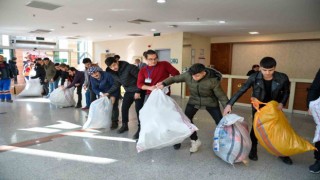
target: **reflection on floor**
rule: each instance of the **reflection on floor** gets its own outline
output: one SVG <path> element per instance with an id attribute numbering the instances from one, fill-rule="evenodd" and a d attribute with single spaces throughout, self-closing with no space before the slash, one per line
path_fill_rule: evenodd
<path id="1" fill-rule="evenodd" d="M 158 150 L 149 150 L 138 154 L 135 147 L 135 141 L 131 139 L 137 128 L 137 122 L 133 106 L 130 111 L 129 133 L 117 134 L 115 130 L 111 131 L 98 130 L 84 131 L 80 129 L 86 119 L 87 111 L 71 108 L 58 108 L 50 104 L 47 99 L 39 98 L 18 99 L 12 103 L 0 103 L 0 179 L 109 179 L 144 179 L 148 180 L 153 179 L 215 179 L 297 179 L 301 180 L 320 179 L 320 174 L 312 174 L 308 172 L 308 166 L 314 162 L 313 153 L 309 152 L 291 157 L 295 163 L 291 166 L 283 164 L 278 158 L 266 152 L 262 147 L 258 146 L 259 161 L 252 162 L 247 166 L 243 164 L 229 165 L 217 157 L 212 150 L 212 137 L 215 126 L 214 122 L 206 111 L 200 109 L 195 118 L 195 124 L 200 129 L 198 135 L 203 144 L 197 153 L 189 154 L 190 143 L 189 139 L 184 141 L 180 150 L 174 150 L 171 146 Z M 312 141 L 314 135 L 315 125 L 310 115 L 286 114 L 296 132 L 310 141 Z M 246 118 L 247 122 L 251 123 L 251 111 L 249 107 L 234 107 L 234 112 Z M 187 99 L 176 98 L 177 102 L 184 108 Z"/>

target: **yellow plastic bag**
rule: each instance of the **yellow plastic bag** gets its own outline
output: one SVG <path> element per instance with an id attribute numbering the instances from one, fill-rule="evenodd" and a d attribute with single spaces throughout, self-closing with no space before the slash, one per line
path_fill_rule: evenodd
<path id="1" fill-rule="evenodd" d="M 276 156 L 289 156 L 309 151 L 317 149 L 307 141 L 298 135 L 293 129 L 288 122 L 283 112 L 277 109 L 278 105 L 277 101 L 271 101 L 267 103 L 261 103 L 256 99 L 252 97 L 252 102 L 253 106 L 257 109 L 254 120 L 253 125 L 254 131 L 257 138 L 260 144 L 268 151 L 272 154 Z M 267 104 L 260 109 L 259 108 L 259 104 Z"/>

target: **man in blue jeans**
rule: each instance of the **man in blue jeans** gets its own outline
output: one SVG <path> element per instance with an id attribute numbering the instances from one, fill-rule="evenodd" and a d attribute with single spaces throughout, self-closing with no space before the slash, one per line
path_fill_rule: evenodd
<path id="1" fill-rule="evenodd" d="M 10 87 L 12 77 L 13 79 L 13 74 L 8 64 L 4 61 L 4 58 L 1 54 L 0 56 L 0 98 L 1 102 L 4 102 L 6 99 L 6 102 L 13 102 L 11 98 Z"/>
<path id="2" fill-rule="evenodd" d="M 97 64 L 93 64 L 90 58 L 84 58 L 82 62 L 85 66 L 84 77 L 85 75 L 85 80 L 83 86 L 84 90 L 86 91 L 85 94 L 86 102 L 86 106 L 82 108 L 82 110 L 86 110 L 90 108 L 90 104 L 95 100 L 97 95 L 93 92 L 90 81 L 90 75 L 88 73 L 88 69 L 93 66 L 95 66 L 99 68 L 99 71 L 103 71 L 102 70 Z"/>
<path id="3" fill-rule="evenodd" d="M 143 105 L 145 95 L 143 91 L 137 87 L 137 81 L 139 69 L 134 65 L 130 64 L 125 61 L 118 61 L 113 57 L 108 57 L 105 61 L 111 73 L 114 80 L 114 84 L 107 93 L 106 95 L 111 94 L 118 90 L 120 87 L 122 85 L 126 91 L 123 98 L 121 113 L 122 113 L 122 127 L 118 131 L 118 133 L 123 133 L 129 130 L 128 125 L 129 117 L 129 109 L 133 102 L 135 102 L 135 106 L 138 122 L 138 129 L 132 138 L 136 139 L 139 137 L 140 127 L 139 112 Z"/>

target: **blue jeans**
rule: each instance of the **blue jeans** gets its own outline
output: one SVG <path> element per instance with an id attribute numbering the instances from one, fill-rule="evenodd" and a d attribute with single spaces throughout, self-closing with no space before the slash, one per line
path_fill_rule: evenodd
<path id="1" fill-rule="evenodd" d="M 85 93 L 86 103 L 86 107 L 88 107 L 89 108 L 91 103 L 90 98 L 90 91 L 88 88 Z"/>
<path id="2" fill-rule="evenodd" d="M 0 99 L 3 100 L 11 100 L 11 96 L 10 89 L 11 79 L 1 79 L 0 82 Z"/>
<path id="3" fill-rule="evenodd" d="M 223 117 L 219 106 L 217 107 L 206 107 L 207 112 L 209 113 L 216 123 L 217 126 L 218 124 L 222 118 Z M 194 105 L 188 104 L 187 105 L 185 111 L 186 116 L 190 119 L 191 123 L 194 124 L 192 119 L 193 119 L 194 116 L 199 109 L 195 108 Z M 190 135 L 191 140 L 196 140 L 198 139 L 196 130 L 191 136 Z"/>
<path id="4" fill-rule="evenodd" d="M 55 82 L 49 82 L 49 95 L 55 88 Z"/>
<path id="5" fill-rule="evenodd" d="M 59 84 L 60 78 L 58 78 L 53 82 L 54 84 L 54 89 L 58 88 Z"/>

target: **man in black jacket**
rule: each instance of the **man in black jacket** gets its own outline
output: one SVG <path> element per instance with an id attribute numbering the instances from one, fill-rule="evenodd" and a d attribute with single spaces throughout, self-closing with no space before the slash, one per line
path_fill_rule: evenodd
<path id="1" fill-rule="evenodd" d="M 310 101 L 312 101 L 317 100 L 320 96 L 320 68 L 315 78 L 312 83 L 308 92 L 307 99 L 307 107 L 309 108 Z M 320 141 L 319 141 L 315 143 L 315 147 L 319 150 L 315 151 L 314 152 L 314 157 L 316 160 L 316 162 L 312 165 L 309 167 L 309 171 L 313 173 L 320 173 Z M 309 109 L 309 114 L 311 114 L 310 110 Z"/>
<path id="2" fill-rule="evenodd" d="M 140 130 L 139 112 L 143 105 L 145 94 L 142 90 L 137 87 L 137 81 L 139 69 L 136 66 L 124 61 L 118 61 L 113 57 L 108 57 L 105 61 L 111 73 L 114 80 L 114 83 L 107 93 L 107 94 L 111 94 L 119 89 L 122 84 L 126 92 L 125 93 L 123 99 L 121 112 L 122 114 L 122 127 L 118 131 L 118 133 L 122 133 L 129 130 L 128 128 L 129 114 L 129 109 L 133 102 L 135 102 L 135 107 L 137 115 L 138 123 L 138 130 L 133 137 L 134 139 L 138 138 Z"/>
<path id="3" fill-rule="evenodd" d="M 289 79 L 287 75 L 283 73 L 275 71 L 276 66 L 276 62 L 274 58 L 270 57 L 264 57 L 260 62 L 260 72 L 250 75 L 248 79 L 238 92 L 235 93 L 232 98 L 228 101 L 227 105 L 224 110 L 224 115 L 231 112 L 231 107 L 251 86 L 253 89 L 252 97 L 256 97 L 259 101 L 267 103 L 272 100 L 276 100 L 279 104 L 278 109 L 282 110 L 286 103 L 289 97 L 290 91 L 290 84 Z M 257 151 L 257 139 L 254 133 L 254 129 L 252 127 L 250 134 L 251 139 L 252 143 L 252 148 L 249 154 L 249 159 L 256 161 L 258 160 Z M 286 157 L 278 157 L 286 164 L 291 165 L 292 161 L 290 157 L 284 156 Z M 256 111 L 252 106 L 252 117 L 254 120 L 254 115 Z"/>
<path id="4" fill-rule="evenodd" d="M 19 74 L 19 72 L 16 64 L 17 58 L 15 57 L 13 57 L 12 60 L 9 60 L 9 64 L 12 74 L 13 72 L 14 80 L 14 84 L 17 84 L 17 77 Z"/>
<path id="5" fill-rule="evenodd" d="M 44 68 L 44 64 L 41 58 L 38 58 L 36 61 L 35 69 L 34 69 L 36 73 L 36 75 L 30 78 L 33 79 L 39 78 L 40 80 L 41 86 L 42 84 L 43 90 L 42 95 L 47 95 L 49 91 L 49 90 L 46 85 L 44 81 L 45 81 L 46 73 Z"/>

